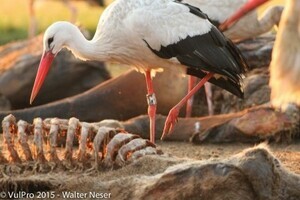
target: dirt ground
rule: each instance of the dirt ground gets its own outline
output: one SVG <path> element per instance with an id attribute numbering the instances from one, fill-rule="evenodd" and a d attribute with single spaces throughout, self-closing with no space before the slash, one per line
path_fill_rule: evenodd
<path id="1" fill-rule="evenodd" d="M 97 171 L 68 171 L 62 170 L 44 173 L 25 172 L 19 175 L 7 176 L 0 178 L 0 188 L 8 194 L 8 191 L 15 191 L 24 190 L 29 193 L 35 192 L 37 194 L 47 191 L 55 192 L 56 199 L 64 199 L 62 195 L 66 193 L 75 192 L 85 194 L 92 192 L 99 191 L 109 194 L 116 199 L 141 199 L 142 195 L 147 193 L 148 189 L 157 181 L 154 185 L 161 188 L 155 184 L 161 183 L 157 179 L 163 173 L 170 172 L 171 167 L 184 168 L 181 164 L 196 163 L 213 163 L 218 160 L 221 163 L 225 163 L 235 155 L 258 144 L 233 143 L 213 144 L 200 144 L 196 145 L 188 142 L 179 142 L 157 141 L 157 147 L 164 152 L 164 156 L 146 156 L 137 160 L 137 161 L 121 168 L 115 170 L 111 169 Z M 300 174 L 300 142 L 299 140 L 289 144 L 278 144 L 272 143 L 268 145 L 270 150 L 281 162 L 284 168 L 291 172 Z M 7 149 L 0 145 L 0 151 L 6 155 Z M 62 158 L 64 149 L 58 148 L 59 157 Z M 206 178 L 201 176 L 204 182 L 208 176 L 210 180 L 210 173 L 206 172 Z M 262 162 L 266 163 L 265 159 L 260 162 L 255 164 L 258 168 Z M 169 175 L 164 181 L 176 176 Z M 178 194 L 175 188 L 172 195 Z M 0 138 L 0 144 L 4 144 L 1 136 Z M 153 199 L 151 195 L 156 194 L 157 191 L 150 195 L 149 199 Z M 74 148 L 74 153 L 78 151 Z M 269 165 L 261 165 L 266 167 Z M 177 199 L 181 199 L 177 195 Z M 176 188 L 180 191 L 180 188 Z"/>
<path id="2" fill-rule="evenodd" d="M 201 160 L 218 159 L 222 160 L 239 153 L 245 149 L 253 147 L 259 144 L 241 143 L 227 143 L 213 144 L 207 143 L 199 144 L 195 144 L 188 142 L 182 142 L 160 141 L 158 140 L 156 143 L 158 148 L 162 150 L 165 154 L 174 157 L 190 159 Z M 274 143 L 268 144 L 269 147 L 274 156 L 278 158 L 286 169 L 295 173 L 300 174 L 300 139 L 290 144 L 278 144 Z M 61 157 L 65 149 L 57 148 L 58 153 Z M 0 147 L 0 151 L 5 154 L 6 148 Z M 3 144 L 2 136 L 0 139 L 0 144 Z M 73 149 L 77 149 L 76 147 Z"/>
<path id="3" fill-rule="evenodd" d="M 213 158 L 217 158 L 219 159 L 226 158 L 235 154 L 236 154 L 245 149 L 255 146 L 256 144 L 233 143 L 221 144 L 207 144 L 195 145 L 190 143 L 184 142 L 162 142 L 157 142 L 158 147 L 162 149 L 164 153 L 168 153 L 174 156 L 181 157 L 185 157 L 199 160 L 203 160 Z M 291 144 L 277 144 L 273 143 L 269 144 L 270 149 L 274 154 L 282 163 L 287 169 L 296 173 L 300 175 L 300 141 L 297 141 Z"/>

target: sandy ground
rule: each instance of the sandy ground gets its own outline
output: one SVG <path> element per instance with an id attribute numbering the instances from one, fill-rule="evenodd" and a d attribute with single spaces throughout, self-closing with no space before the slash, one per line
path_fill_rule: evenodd
<path id="1" fill-rule="evenodd" d="M 227 158 L 244 150 L 245 149 L 253 147 L 259 144 L 239 143 L 235 143 L 205 144 L 194 144 L 187 142 L 179 142 L 161 141 L 157 141 L 157 145 L 164 153 L 173 157 L 184 158 L 199 160 L 218 159 L 223 159 Z M 272 143 L 268 145 L 270 149 L 274 154 L 282 163 L 287 169 L 296 173 L 300 175 L 300 139 L 290 144 L 278 144 Z M 6 153 L 6 148 L 3 148 L 3 141 L 1 136 L 0 141 L 0 150 L 2 153 Z M 58 148 L 57 150 L 63 155 L 64 149 Z M 19 148 L 19 154 L 21 151 Z M 76 147 L 73 149 L 77 149 Z"/>
<path id="2" fill-rule="evenodd" d="M 161 141 L 157 143 L 158 147 L 162 149 L 166 153 L 168 153 L 174 156 L 181 157 L 186 157 L 194 159 L 203 160 L 213 158 L 226 158 L 235 154 L 236 154 L 245 149 L 255 146 L 255 144 L 232 143 L 224 144 L 207 144 L 195 145 L 190 143 L 184 142 L 161 142 Z M 296 173 L 300 175 L 300 141 L 296 141 L 295 143 L 289 144 L 269 144 L 270 149 L 274 154 L 282 163 L 287 169 Z"/>
<path id="3" fill-rule="evenodd" d="M 157 146 L 166 154 L 163 156 L 148 156 L 139 159 L 135 162 L 121 168 L 115 170 L 111 169 L 97 171 L 69 171 L 61 170 L 52 172 L 42 173 L 27 172 L 8 178 L 0 178 L 0 191 L 2 186 L 5 191 L 9 188 L 30 188 L 31 192 L 53 191 L 59 199 L 64 199 L 61 195 L 66 192 L 71 192 L 86 193 L 98 191 L 107 193 L 116 199 L 132 199 L 132 193 L 136 194 L 135 199 L 140 199 L 138 191 L 146 191 L 147 187 L 144 184 L 152 185 L 161 173 L 166 173 L 170 167 L 179 166 L 185 162 L 188 163 L 194 160 L 199 160 L 205 162 L 196 162 L 201 164 L 209 163 L 213 163 L 214 160 L 218 160 L 223 163 L 226 158 L 230 157 L 246 149 L 253 147 L 258 144 L 231 143 L 221 144 L 194 144 L 187 142 L 179 142 L 157 141 Z M 290 171 L 300 175 L 300 142 L 299 140 L 289 144 L 270 144 L 269 148 L 273 153 L 282 163 L 283 167 Z M 7 154 L 7 150 L 3 146 L 3 140 L 0 136 L 0 151 Z M 65 149 L 58 148 L 59 157 L 61 158 Z M 172 194 L 178 194 L 175 189 Z M 78 149 L 75 146 L 74 152 Z"/>

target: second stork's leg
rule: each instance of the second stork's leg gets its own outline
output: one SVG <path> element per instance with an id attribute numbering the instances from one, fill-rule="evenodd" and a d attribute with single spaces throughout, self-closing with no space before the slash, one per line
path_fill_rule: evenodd
<path id="1" fill-rule="evenodd" d="M 205 90 L 207 103 L 208 109 L 208 113 L 210 116 L 213 115 L 213 108 L 212 97 L 212 93 L 211 84 L 207 82 L 204 86 Z M 193 96 L 189 99 L 188 99 L 186 107 L 186 117 L 191 117 L 192 115 L 192 109 L 194 98 L 194 96 Z M 189 76 L 188 83 L 188 92 L 192 90 L 194 88 L 196 81 L 197 83 L 197 78 L 193 76 Z"/>
<path id="2" fill-rule="evenodd" d="M 161 139 L 162 139 L 173 130 L 175 122 L 177 121 L 177 119 L 180 109 L 185 105 L 189 98 L 193 96 L 208 80 L 212 77 L 214 73 L 209 73 L 190 91 L 189 91 L 187 95 L 176 105 L 171 109 L 166 120 L 163 132 Z"/>
<path id="3" fill-rule="evenodd" d="M 154 143 L 155 143 L 155 129 L 156 111 L 156 107 L 157 103 L 153 87 L 152 79 L 151 74 L 151 70 L 147 70 L 145 74 L 147 89 L 147 97 L 148 109 L 148 113 L 150 121 L 150 141 Z"/>
<path id="4" fill-rule="evenodd" d="M 191 117 L 192 113 L 193 99 L 194 101 L 193 95 L 192 97 L 188 99 L 186 107 L 186 117 Z M 191 74 L 188 78 L 188 92 L 192 90 L 193 86 L 194 87 L 197 80 L 198 79 L 194 76 L 191 76 Z"/>
<path id="5" fill-rule="evenodd" d="M 71 17 L 70 22 L 75 23 L 76 23 L 78 12 L 76 6 L 72 5 L 74 4 L 68 0 L 63 0 L 63 2 L 70 11 L 71 13 Z"/>
<path id="6" fill-rule="evenodd" d="M 206 84 L 205 82 L 204 89 L 205 87 L 206 101 L 207 99 L 208 112 L 209 116 L 212 116 L 214 113 L 213 105 L 212 100 L 212 94 L 211 83 L 207 82 Z"/>

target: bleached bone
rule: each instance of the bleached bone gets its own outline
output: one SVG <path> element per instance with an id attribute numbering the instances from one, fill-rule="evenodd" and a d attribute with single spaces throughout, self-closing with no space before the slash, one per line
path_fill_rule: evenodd
<path id="1" fill-rule="evenodd" d="M 123 128 L 117 121 L 113 120 L 102 122 L 91 123 L 81 122 L 77 118 L 72 118 L 68 120 L 64 119 L 54 118 L 42 120 L 41 118 L 35 118 L 32 124 L 22 120 L 19 120 L 16 127 L 16 118 L 12 115 L 5 117 L 2 123 L 2 127 L 4 131 L 4 145 L 9 152 L 10 162 L 5 158 L 5 154 L 0 153 L 0 164 L 2 169 L 8 169 L 8 173 L 21 173 L 29 169 L 33 169 L 33 171 L 46 173 L 55 169 L 72 170 L 84 169 L 93 170 L 98 170 L 99 164 L 104 167 L 110 167 L 114 166 L 119 167 L 144 155 L 153 154 L 158 154 L 154 144 L 146 140 L 142 139 L 137 135 L 132 134 L 120 129 Z M 60 159 L 57 152 L 58 138 L 66 136 L 65 153 L 64 158 Z M 73 147 L 75 139 L 79 141 L 79 148 L 77 156 L 73 158 Z M 49 163 L 44 154 L 44 141 L 48 143 Z M 15 149 L 14 142 L 14 135 L 17 134 L 19 143 L 21 147 L 20 149 Z M 18 151 L 22 151 L 26 161 L 32 161 L 22 163 Z M 32 138 L 33 133 L 33 141 L 34 151 L 31 150 L 28 143 Z M 89 156 L 87 149 L 93 147 L 93 157 Z M 94 166 L 90 166 L 94 158 L 95 163 Z M 19 164 L 10 166 L 10 163 Z M 101 154 L 101 159 L 98 158 Z"/>
<path id="2" fill-rule="evenodd" d="M 115 162 L 118 166 L 123 166 L 127 160 L 131 155 L 133 153 L 138 150 L 145 148 L 149 146 L 153 147 L 157 147 L 153 143 L 147 140 L 145 140 L 141 138 L 138 138 L 134 139 L 129 142 L 121 147 L 118 151 L 118 153 L 116 157 Z"/>
<path id="3" fill-rule="evenodd" d="M 67 137 L 66 140 L 65 157 L 66 160 L 72 160 L 73 150 L 73 144 L 74 138 L 77 133 L 78 132 L 80 127 L 79 122 L 79 120 L 77 118 L 71 117 L 68 123 Z"/>
<path id="4" fill-rule="evenodd" d="M 42 163 L 46 162 L 46 159 L 44 154 L 43 145 L 43 122 L 41 118 L 35 118 L 33 122 L 34 126 L 34 142 L 36 151 L 36 155 L 37 161 Z"/>
<path id="5" fill-rule="evenodd" d="M 107 154 L 107 149 L 108 151 L 107 144 L 110 144 L 111 139 L 117 134 L 116 130 L 112 128 L 106 127 L 100 127 L 98 130 L 93 142 L 94 152 L 95 165 L 96 169 L 97 169 L 99 161 L 99 153 L 101 149 L 101 160 L 103 160 Z"/>
<path id="6" fill-rule="evenodd" d="M 50 122 L 51 126 L 50 127 L 49 134 L 48 139 L 49 137 L 49 152 L 50 156 L 49 160 L 54 162 L 58 162 L 59 160 L 56 149 L 57 145 L 57 140 L 58 134 L 60 130 L 60 120 L 57 118 L 52 118 Z"/>
<path id="7" fill-rule="evenodd" d="M 33 161 L 33 159 L 31 151 L 29 146 L 27 142 L 28 140 L 27 132 L 29 131 L 29 125 L 26 121 L 20 120 L 19 120 L 17 124 L 18 130 L 17 128 L 18 141 L 23 151 L 24 156 L 26 161 Z"/>
<path id="8" fill-rule="evenodd" d="M 16 126 L 16 119 L 13 115 L 9 115 L 5 117 L 2 122 L 3 134 L 4 143 L 5 143 L 7 148 L 10 155 L 10 159 L 15 163 L 21 163 L 21 160 L 16 150 L 15 149 L 14 141 L 14 137 Z"/>
<path id="9" fill-rule="evenodd" d="M 112 166 L 112 165 L 114 162 L 117 155 L 118 151 L 122 145 L 126 144 L 127 143 L 136 138 L 140 138 L 138 137 L 140 136 L 128 133 L 122 133 L 124 134 L 119 134 L 114 137 L 110 142 L 107 146 L 107 153 L 105 158 L 104 159 L 104 164 L 107 166 Z"/>
<path id="10" fill-rule="evenodd" d="M 85 161 L 87 157 L 86 153 L 86 149 L 88 145 L 87 143 L 89 139 L 88 138 L 90 132 L 92 127 L 91 124 L 84 122 L 82 122 L 81 125 L 81 132 L 79 138 L 79 144 L 78 157 L 77 155 L 78 161 L 83 162 Z"/>
<path id="11" fill-rule="evenodd" d="M 138 151 L 133 152 L 129 158 L 128 159 L 129 163 L 131 161 L 137 160 L 137 159 L 146 155 L 153 155 L 158 154 L 157 150 L 156 148 L 151 146 L 147 146 L 146 148 L 137 150 Z"/>

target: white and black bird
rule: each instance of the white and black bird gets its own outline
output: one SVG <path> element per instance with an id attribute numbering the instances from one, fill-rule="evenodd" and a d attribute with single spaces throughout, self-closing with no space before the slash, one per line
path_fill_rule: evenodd
<path id="1" fill-rule="evenodd" d="M 93 39 L 87 40 L 77 27 L 68 22 L 57 22 L 51 25 L 46 31 L 44 37 L 44 51 L 36 77 L 31 95 L 30 102 L 34 100 L 40 89 L 55 56 L 64 47 L 72 51 L 75 56 L 84 60 L 115 61 L 133 66 L 139 71 L 145 74 L 148 93 L 147 98 L 149 106 L 148 111 L 150 119 L 150 141 L 155 142 L 155 126 L 156 100 L 152 83 L 152 76 L 156 71 L 165 70 L 178 70 L 203 79 L 188 94 L 188 95 L 173 108 L 171 110 L 166 121 L 164 131 L 164 135 L 170 132 L 176 121 L 180 109 L 186 102 L 206 81 L 208 81 L 240 97 L 243 96 L 242 83 L 242 75 L 247 70 L 247 65 L 240 52 L 231 41 L 224 36 L 209 20 L 207 16 L 199 9 L 190 5 L 171 0 L 116 0 L 104 11 L 99 21 L 97 29 Z"/>
<path id="2" fill-rule="evenodd" d="M 232 24 L 224 26 L 229 22 L 225 21 L 237 12 L 248 0 L 221 0 L 223 1 L 215 0 L 180 0 L 180 2 L 185 3 L 200 8 L 203 12 L 207 14 L 211 22 L 217 27 L 222 30 L 225 36 L 232 40 L 239 41 L 247 39 L 256 37 L 269 31 L 275 26 L 273 25 L 278 25 L 281 17 L 281 14 L 283 10 L 283 6 L 277 5 L 271 6 L 259 17 L 257 9 L 253 9 L 251 12 L 247 12 L 247 14 L 235 20 Z M 212 100 L 212 93 L 211 88 L 209 83 L 205 83 L 205 90 L 207 101 L 208 107 L 208 111 L 209 115 L 213 115 L 214 112 Z M 186 112 L 187 117 L 191 116 L 192 111 L 193 97 L 192 97 L 187 101 Z M 189 90 L 194 86 L 197 81 L 197 77 L 189 77 Z"/>

